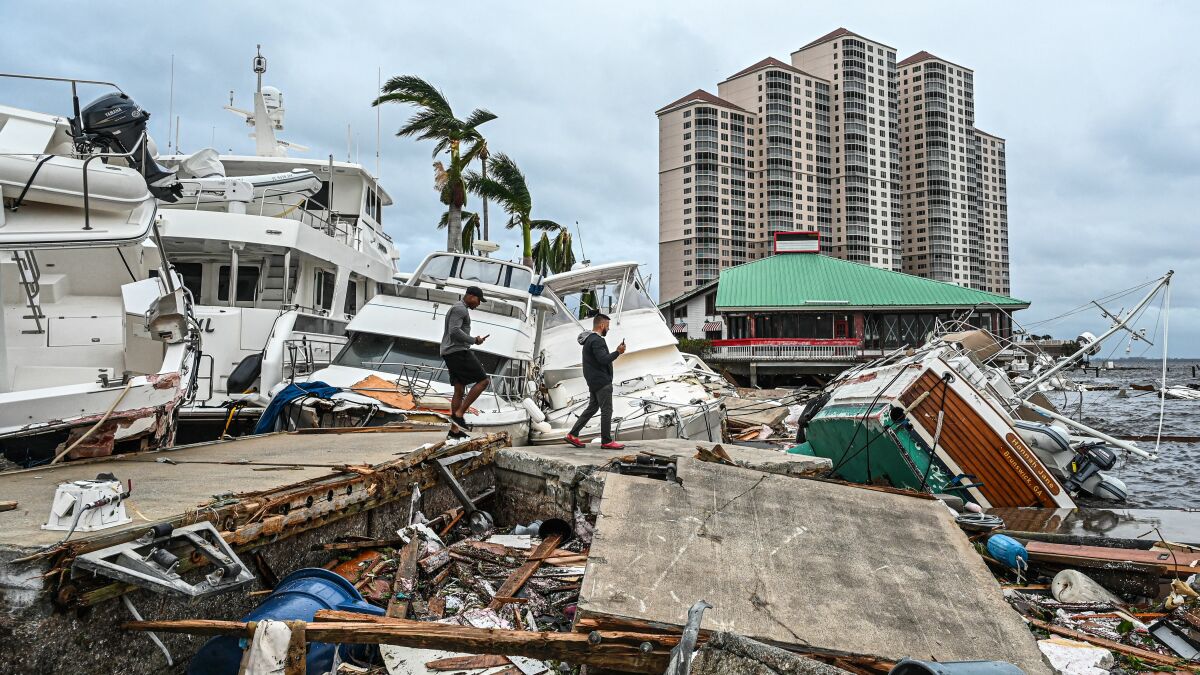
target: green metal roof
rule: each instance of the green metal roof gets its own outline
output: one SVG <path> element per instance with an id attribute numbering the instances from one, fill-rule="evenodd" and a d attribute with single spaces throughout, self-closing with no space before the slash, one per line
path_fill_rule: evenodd
<path id="1" fill-rule="evenodd" d="M 716 304 L 719 310 L 785 307 L 831 308 L 836 307 L 971 307 L 987 303 L 1015 310 L 1029 307 L 1027 301 L 879 268 L 818 254 L 791 253 L 774 255 L 720 272 Z"/>

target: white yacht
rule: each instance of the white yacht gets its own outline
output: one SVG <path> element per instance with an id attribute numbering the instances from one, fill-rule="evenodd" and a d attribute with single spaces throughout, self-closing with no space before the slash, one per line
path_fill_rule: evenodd
<path id="1" fill-rule="evenodd" d="M 276 138 L 284 122 L 283 95 L 278 89 L 261 84 L 267 61 L 260 55 L 253 60 L 258 79 L 252 112 L 225 107 L 246 119 L 255 142 L 255 155 L 219 155 L 213 150 L 160 158 L 164 165 L 174 168 L 183 192 L 176 202 L 159 204 L 162 244 L 193 299 L 204 346 L 195 396 L 182 410 L 182 422 L 199 436 L 225 430 L 236 408 L 253 420 L 270 399 L 271 390 L 328 364 L 344 343 L 347 323 L 371 298 L 394 285 L 396 249 L 381 225 L 383 207 L 393 202 L 372 174 L 357 163 L 287 157 L 287 150 L 302 147 Z"/>
<path id="2" fill-rule="evenodd" d="M 309 397 L 285 412 L 275 428 L 294 428 L 298 426 L 371 426 L 406 420 L 445 422 L 453 389 L 439 351 L 446 313 L 472 285 L 480 287 L 488 299 L 472 311 L 472 333 L 490 337 L 473 350 L 490 376 L 491 384 L 464 418 L 480 433 L 508 432 L 516 444 L 529 436 L 531 402 L 527 405 L 528 379 L 536 344 L 537 317 L 556 311 L 549 300 L 530 294 L 535 275 L 530 268 L 516 263 L 460 253 L 437 252 L 428 256 L 393 292 L 373 297 L 348 324 L 349 342 L 330 366 L 313 373 L 309 382 L 321 382 L 341 389 L 328 404 Z"/>
<path id="3" fill-rule="evenodd" d="M 536 364 L 539 404 L 546 424 L 534 426 L 529 438 L 533 444 L 560 443 L 588 402 L 589 392 L 582 373 L 581 349 L 577 339 L 580 333 L 591 330 L 591 321 L 586 318 L 598 311 L 610 316 L 611 323 L 607 341 L 613 351 L 624 339 L 627 351 L 614 362 L 614 394 L 613 433 L 616 440 L 675 438 L 720 441 L 725 414 L 724 397 L 736 395 L 734 388 L 699 359 L 679 351 L 677 339 L 650 296 L 634 262 L 619 262 L 585 267 L 547 277 L 542 295 L 556 304 L 558 312 L 546 315 L 540 334 L 540 353 Z M 592 440 L 599 435 L 599 414 L 583 430 L 579 437 Z"/>
<path id="4" fill-rule="evenodd" d="M 116 89 L 81 110 L 77 93 L 74 97 L 74 118 L 0 106 L 0 316 L 0 447 L 6 460 L 24 466 L 153 447 L 172 442 L 176 413 L 195 382 L 199 334 L 191 318 L 191 302 L 177 275 L 167 273 L 161 259 L 142 243 L 157 238 L 158 209 L 155 194 L 170 197 L 157 183 L 170 175 L 149 158 L 154 151 L 144 126 L 148 115 L 112 83 L 2 75 L 6 83 L 15 78 L 70 84 L 73 93 L 82 85 Z"/>

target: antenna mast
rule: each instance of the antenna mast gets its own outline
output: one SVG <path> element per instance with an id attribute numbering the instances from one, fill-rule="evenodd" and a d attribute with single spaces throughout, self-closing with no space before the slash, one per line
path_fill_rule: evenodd
<path id="1" fill-rule="evenodd" d="M 169 99 L 168 128 L 167 140 L 168 144 L 168 153 L 171 149 L 172 135 L 173 130 L 171 125 L 174 121 L 173 106 L 174 80 L 174 71 L 175 55 L 172 53 L 171 57 Z"/>
<path id="2" fill-rule="evenodd" d="M 376 147 L 375 151 L 376 165 L 376 172 L 375 177 L 377 184 L 380 180 L 381 170 L 381 134 L 380 130 L 381 126 L 381 111 L 380 106 L 376 106 Z M 377 67 L 377 95 L 381 90 L 381 67 Z"/>

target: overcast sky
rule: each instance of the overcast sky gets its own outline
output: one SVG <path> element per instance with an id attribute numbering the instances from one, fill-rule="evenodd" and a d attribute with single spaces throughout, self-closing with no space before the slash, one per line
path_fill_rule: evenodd
<path id="1" fill-rule="evenodd" d="M 840 25 L 896 48 L 900 59 L 922 49 L 974 69 L 978 127 L 1007 139 L 1012 294 L 1033 303 L 1017 320 L 1032 323 L 1175 270 L 1170 319 L 1170 355 L 1200 357 L 1199 218 L 1200 172 L 1200 58 L 1194 42 L 1200 7 L 1186 2 L 972 3 L 642 2 L 288 3 L 80 3 L 52 11 L 40 3 L 5 2 L 0 70 L 116 81 L 153 115 L 151 131 L 166 146 L 171 56 L 176 57 L 174 110 L 181 118 L 180 146 L 187 152 L 210 146 L 247 154 L 254 149 L 239 119 L 221 109 L 233 88 L 237 105 L 248 109 L 255 79 L 248 66 L 259 42 L 270 63 L 265 81 L 283 90 L 288 113 L 283 138 L 312 147 L 308 156 L 347 156 L 347 125 L 351 126 L 351 155 L 374 169 L 376 75 L 417 74 L 442 89 L 459 114 L 483 106 L 500 116 L 483 127 L 493 150 L 509 153 L 527 173 L 537 217 L 580 224 L 586 255 L 595 262 L 636 258 L 647 275 L 657 270 L 657 108 L 699 87 L 715 92 L 717 82 L 768 55 L 787 61 L 791 51 Z M 392 136 L 411 111 L 396 105 L 382 111 L 382 179 L 396 203 L 384 216 L 401 252 L 401 269 L 408 269 L 445 241 L 433 227 L 443 209 L 432 188 L 431 145 Z M 69 114 L 65 90 L 0 83 L 0 103 Z M 1097 309 L 1035 330 L 1065 337 L 1108 327 Z M 504 252 L 515 252 L 519 236 L 492 229 Z M 1156 309 L 1141 324 L 1154 332 Z M 1114 310 L 1134 304 L 1130 296 L 1112 304 Z"/>

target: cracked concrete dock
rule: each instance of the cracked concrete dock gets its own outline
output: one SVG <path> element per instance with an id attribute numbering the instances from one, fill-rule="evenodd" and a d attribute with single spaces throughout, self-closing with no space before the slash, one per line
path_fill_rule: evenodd
<path id="1" fill-rule="evenodd" d="M 580 599 L 579 618 L 680 627 L 691 605 L 702 598 L 714 606 L 704 616 L 703 629 L 726 630 L 768 643 L 804 645 L 897 659 L 907 657 L 945 661 L 1010 660 L 1031 675 L 1050 674 L 1024 621 L 1004 602 L 1000 587 L 942 502 L 760 472 L 682 458 L 678 463 L 682 486 L 634 476 L 608 474 Z"/>

